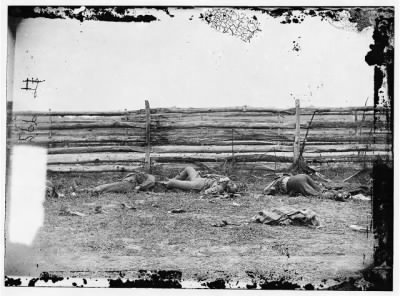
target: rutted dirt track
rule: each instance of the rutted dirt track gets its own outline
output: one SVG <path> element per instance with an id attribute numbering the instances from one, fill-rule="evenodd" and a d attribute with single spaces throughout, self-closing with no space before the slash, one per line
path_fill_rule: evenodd
<path id="1" fill-rule="evenodd" d="M 34 256 L 38 272 L 46 271 L 66 276 L 115 278 L 119 276 L 134 277 L 139 269 L 156 270 L 182 270 L 182 279 L 199 281 L 221 279 L 248 281 L 252 278 L 263 277 L 279 280 L 284 279 L 301 284 L 311 283 L 316 287 L 333 285 L 348 277 L 355 276 L 372 261 L 374 239 L 372 234 L 356 232 L 350 229 L 349 225 L 371 226 L 371 202 L 351 200 L 344 202 L 303 197 L 266 197 L 259 194 L 262 184 L 255 184 L 244 197 L 232 199 L 201 198 L 197 193 L 175 193 L 103 194 L 97 197 L 85 193 L 74 196 L 67 193 L 65 197 L 46 200 L 45 205 L 45 221 L 34 242 Z M 288 205 L 293 208 L 310 208 L 317 213 L 323 227 L 316 229 L 298 226 L 271 226 L 246 222 L 260 210 Z M 115 176 L 101 177 L 54 175 L 52 180 L 67 191 L 72 184 L 82 188 L 110 181 Z M 62 206 L 68 206 L 71 210 L 83 213 L 84 217 L 58 215 Z M 238 225 L 228 225 L 224 227 L 212 227 L 222 219 Z M 176 208 L 184 209 L 185 213 L 167 213 Z M 101 205 L 104 213 L 95 213 L 95 207 Z M 136 210 L 122 207 L 121 203 L 133 206 Z"/>

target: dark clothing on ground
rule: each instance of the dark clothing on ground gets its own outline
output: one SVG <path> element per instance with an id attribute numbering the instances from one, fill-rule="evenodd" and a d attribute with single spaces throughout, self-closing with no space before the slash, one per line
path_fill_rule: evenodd
<path id="1" fill-rule="evenodd" d="M 342 183 L 331 183 L 318 185 L 310 176 L 303 174 L 299 174 L 294 176 L 285 175 L 276 179 L 265 188 L 263 192 L 268 195 L 285 195 L 294 196 L 298 195 L 319 197 L 325 199 L 331 199 L 339 201 L 345 201 L 353 195 L 360 193 L 368 194 L 368 186 Z"/>
<path id="2" fill-rule="evenodd" d="M 321 189 L 308 175 L 302 174 L 297 174 L 299 175 L 291 176 L 285 175 L 278 178 L 268 185 L 264 190 L 264 194 L 274 195 L 279 194 L 285 194 L 292 195 L 301 194 L 305 196 L 315 196 L 320 195 Z"/>

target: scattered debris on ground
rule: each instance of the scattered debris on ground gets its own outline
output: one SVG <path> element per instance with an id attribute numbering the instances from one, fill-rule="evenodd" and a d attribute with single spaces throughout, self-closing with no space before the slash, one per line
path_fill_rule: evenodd
<path id="1" fill-rule="evenodd" d="M 193 280 L 195 274 L 201 275 L 205 281 L 220 278 L 219 270 L 223 270 L 233 279 L 243 280 L 243 272 L 249 266 L 266 278 L 271 279 L 269 271 L 276 272 L 276 281 L 289 274 L 282 268 L 286 262 L 284 256 L 290 257 L 289 266 L 302 276 L 307 276 L 315 289 L 322 289 L 337 283 L 333 279 L 338 275 L 351 276 L 369 264 L 373 254 L 373 236 L 363 233 L 364 229 L 358 234 L 350 228 L 350 224 L 365 226 L 370 225 L 371 209 L 369 202 L 355 200 L 345 203 L 310 197 L 267 196 L 260 193 L 267 179 L 260 179 L 240 199 L 206 196 L 201 200 L 198 193 L 189 193 L 169 191 L 133 194 L 103 194 L 95 198 L 88 192 L 75 191 L 77 196 L 73 198 L 69 187 L 74 178 L 63 174 L 53 176 L 53 181 L 59 193 L 65 193 L 66 199 L 47 199 L 44 205 L 46 210 L 45 222 L 34 245 L 39 255 L 35 259 L 44 270 L 83 270 L 90 264 L 96 264 L 96 270 L 89 269 L 85 275 L 92 276 L 100 270 L 120 270 L 139 269 L 145 265 L 186 267 L 185 279 Z M 324 230 L 320 231 L 313 227 L 270 226 L 253 223 L 250 218 L 261 210 L 287 207 L 298 209 L 313 209 L 324 224 Z M 80 176 L 80 187 L 87 187 L 101 180 L 107 183 L 114 180 L 107 174 L 98 175 L 89 174 Z M 53 246 L 59 250 L 59 260 L 48 261 L 49 251 Z M 70 208 L 65 211 L 67 216 L 59 216 L 60 202 Z M 95 215 L 94 210 L 99 204 L 105 213 Z M 365 289 L 370 283 L 359 281 L 359 289 Z M 79 219 L 74 210 L 80 211 L 87 216 Z M 361 194 L 368 198 L 371 193 L 359 191 L 353 197 Z M 84 261 L 75 259 L 82 254 L 88 257 Z M 259 261 L 259 253 L 269 260 Z M 183 214 L 171 213 L 175 210 L 183 210 Z M 126 210 L 132 206 L 137 207 L 137 211 Z M 240 207 L 233 206 L 233 202 L 239 203 Z M 60 240 L 60 236 L 69 238 Z M 66 232 L 75 234 L 67 236 Z M 358 185 L 352 182 L 351 187 Z M 127 256 L 133 260 L 126 260 Z"/>
<path id="2" fill-rule="evenodd" d="M 83 217 L 87 215 L 84 214 L 76 211 L 71 211 L 68 207 L 62 206 L 60 210 L 59 215 L 64 216 L 79 216 Z"/>
<path id="3" fill-rule="evenodd" d="M 210 224 L 215 227 L 223 227 L 229 224 L 228 223 L 226 220 L 224 220 L 214 223 Z"/>
<path id="4" fill-rule="evenodd" d="M 271 225 L 288 225 L 311 226 L 320 226 L 320 223 L 317 217 L 316 213 L 309 209 L 303 209 L 279 208 L 274 208 L 271 210 L 264 210 L 259 212 L 258 214 L 251 218 L 252 223 L 253 222 Z"/>
<path id="5" fill-rule="evenodd" d="M 349 199 L 350 198 L 350 194 L 348 192 L 342 191 L 330 190 L 322 193 L 320 197 L 323 199 L 331 199 L 337 201 L 345 201 Z"/>
<path id="6" fill-rule="evenodd" d="M 243 225 L 238 223 L 234 223 L 228 222 L 228 221 L 223 219 L 223 220 L 210 224 L 214 227 L 224 227 L 230 225 L 236 226 L 240 226 Z"/>
<path id="7" fill-rule="evenodd" d="M 187 212 L 183 209 L 173 209 L 169 211 L 167 212 L 169 213 L 183 213 Z"/>
<path id="8" fill-rule="evenodd" d="M 104 213 L 102 206 L 96 206 L 94 210 L 95 213 L 97 214 Z"/>
<path id="9" fill-rule="evenodd" d="M 350 225 L 349 228 L 355 231 L 362 232 L 368 232 L 368 227 L 364 227 L 357 225 Z"/>
<path id="10" fill-rule="evenodd" d="M 124 209 L 132 210 L 136 210 L 136 207 L 130 206 L 132 205 L 128 205 L 125 203 L 121 203 L 121 208 Z"/>
<path id="11" fill-rule="evenodd" d="M 351 195 L 351 199 L 356 200 L 367 201 L 371 201 L 371 197 L 367 196 L 364 195 L 360 193 L 361 194 L 359 194 L 352 196 Z"/>

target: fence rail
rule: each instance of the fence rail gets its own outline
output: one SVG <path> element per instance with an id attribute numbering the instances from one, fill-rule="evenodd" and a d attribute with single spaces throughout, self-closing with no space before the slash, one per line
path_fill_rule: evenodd
<path id="1" fill-rule="evenodd" d="M 214 167 L 229 162 L 234 163 L 236 167 L 269 170 L 279 169 L 292 163 L 293 158 L 296 122 L 296 108 L 282 109 L 243 107 L 217 108 L 154 108 L 146 110 L 106 112 L 12 112 L 8 125 L 10 135 L 7 145 L 24 144 L 42 145 L 48 149 L 48 170 L 53 171 L 128 171 L 143 167 L 148 168 L 156 166 L 179 166 L 202 163 Z M 307 140 L 303 156 L 312 165 L 328 163 L 332 165 L 344 164 L 356 166 L 369 164 L 379 156 L 391 161 L 392 153 L 392 137 L 387 120 L 387 110 L 383 108 L 365 107 L 351 107 L 347 108 L 300 108 L 300 145 L 302 143 L 308 128 Z"/>

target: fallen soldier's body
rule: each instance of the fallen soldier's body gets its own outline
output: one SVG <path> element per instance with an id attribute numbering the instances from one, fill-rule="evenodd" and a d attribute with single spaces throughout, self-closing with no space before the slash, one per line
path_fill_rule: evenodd
<path id="1" fill-rule="evenodd" d="M 100 185 L 96 187 L 89 190 L 90 192 L 95 193 L 111 192 L 122 193 L 144 191 L 151 189 L 155 184 L 155 176 L 148 174 L 139 172 L 135 172 L 129 174 L 120 181 L 118 182 L 111 183 Z"/>
<path id="2" fill-rule="evenodd" d="M 263 189 L 263 193 L 267 195 L 286 194 L 291 195 L 301 194 L 305 196 L 318 196 L 322 190 L 311 178 L 310 176 L 303 174 L 299 174 L 294 176 L 284 175 L 276 179 Z"/>
<path id="3" fill-rule="evenodd" d="M 166 184 L 167 188 L 174 188 L 183 190 L 188 191 L 204 191 L 205 194 L 219 194 L 225 192 L 230 193 L 234 193 L 238 191 L 238 186 L 232 181 L 227 177 L 215 175 L 211 176 L 211 175 L 204 178 L 192 167 L 187 167 L 182 171 L 174 178 L 167 181 Z"/>
<path id="4" fill-rule="evenodd" d="M 46 197 L 50 198 L 55 197 L 59 197 L 59 195 L 55 188 L 55 187 L 51 181 L 47 180 L 46 183 Z"/>
<path id="5" fill-rule="evenodd" d="M 309 176 L 305 174 L 299 174 L 294 176 L 284 175 L 276 179 L 264 188 L 263 193 L 267 195 L 285 195 L 294 196 L 298 195 L 309 196 L 318 196 L 322 198 L 338 200 L 342 201 L 350 197 L 349 193 L 345 191 L 338 191 L 330 189 L 326 189 L 319 185 Z"/>

